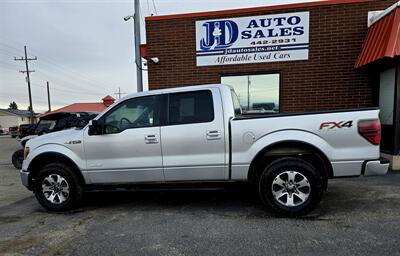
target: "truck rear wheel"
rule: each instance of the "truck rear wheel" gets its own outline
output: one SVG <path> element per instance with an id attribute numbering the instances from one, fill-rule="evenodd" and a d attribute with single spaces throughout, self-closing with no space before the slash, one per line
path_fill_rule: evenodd
<path id="1" fill-rule="evenodd" d="M 58 163 L 52 163 L 43 167 L 38 173 L 35 179 L 34 192 L 37 199 L 42 206 L 48 210 L 53 211 L 65 211 L 74 208 L 79 205 L 83 196 L 83 189 L 76 174 L 72 171 L 70 167 L 64 164 Z"/>
<path id="2" fill-rule="evenodd" d="M 259 193 L 263 203 L 276 213 L 288 216 L 299 216 L 304 215 L 316 208 L 321 200 L 323 192 L 323 183 L 320 174 L 313 165 L 299 158 L 291 157 L 286 157 L 275 160 L 266 167 L 260 177 L 259 182 Z"/>

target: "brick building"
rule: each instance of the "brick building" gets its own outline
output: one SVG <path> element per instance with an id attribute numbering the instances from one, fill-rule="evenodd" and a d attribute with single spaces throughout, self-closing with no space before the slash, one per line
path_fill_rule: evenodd
<path id="1" fill-rule="evenodd" d="M 383 133 L 382 150 L 391 155 L 398 155 L 400 151 L 400 109 L 396 112 L 396 105 L 400 104 L 399 90 L 400 18 L 399 4 L 392 0 L 332 0 L 318 2 L 185 14 L 146 17 L 146 55 L 148 59 L 157 57 L 159 62 L 148 61 L 148 71 L 149 89 L 156 89 L 198 84 L 225 83 L 234 86 L 243 109 L 248 112 L 296 112 L 381 106 L 385 115 L 392 116 L 392 122 L 383 121 Z M 394 54 L 388 56 L 385 50 L 389 47 L 384 40 L 394 42 Z M 367 40 L 367 34 L 375 40 Z M 378 27 L 377 32 L 371 31 L 374 27 Z"/>

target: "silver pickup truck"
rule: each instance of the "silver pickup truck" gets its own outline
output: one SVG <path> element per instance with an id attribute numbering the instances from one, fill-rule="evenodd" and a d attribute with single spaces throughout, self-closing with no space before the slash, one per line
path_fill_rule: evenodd
<path id="1" fill-rule="evenodd" d="M 82 129 L 71 129 L 44 135 L 31 140 L 26 144 L 21 175 L 22 182 L 28 189 L 33 190 L 39 203 L 49 210 L 60 211 L 76 207 L 82 199 L 83 191 L 103 185 L 122 186 L 143 183 L 179 183 L 230 182 L 247 181 L 255 187 L 265 205 L 277 213 L 293 216 L 306 214 L 317 206 L 330 178 L 366 175 L 385 175 L 388 169 L 388 162 L 380 159 L 379 145 L 380 141 L 380 123 L 377 109 L 369 109 L 321 112 L 316 113 L 247 115 L 242 113 L 237 96 L 230 86 L 216 84 L 149 91 L 130 95 L 116 102 Z"/>

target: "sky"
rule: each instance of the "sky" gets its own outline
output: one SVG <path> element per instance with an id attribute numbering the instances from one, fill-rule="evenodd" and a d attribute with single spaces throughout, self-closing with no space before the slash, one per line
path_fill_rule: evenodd
<path id="1" fill-rule="evenodd" d="M 28 91 L 25 74 L 18 72 L 25 69 L 25 63 L 21 61 L 15 61 L 14 57 L 21 58 L 26 44 L 29 59 L 37 56 L 37 61 L 29 61 L 29 68 L 35 72 L 30 73 L 33 108 L 35 112 L 42 112 L 47 111 L 47 99 L 46 82 L 49 80 L 52 109 L 56 109 L 66 105 L 78 102 L 100 102 L 104 96 L 109 95 L 116 97 L 115 93 L 120 89 L 122 93 L 131 93 L 136 92 L 136 77 L 133 29 L 133 20 L 125 22 L 123 17 L 134 13 L 133 0 L 0 0 L 0 108 L 8 108 L 10 102 L 15 101 L 21 109 L 27 109 L 29 104 Z M 161 15 L 207 11 L 282 4 L 289 3 L 304 2 L 304 0 L 190 0 L 141 0 L 141 31 L 142 43 L 145 43 L 145 24 L 144 17 L 152 15 Z M 144 88 L 147 91 L 147 73 L 143 72 Z"/>

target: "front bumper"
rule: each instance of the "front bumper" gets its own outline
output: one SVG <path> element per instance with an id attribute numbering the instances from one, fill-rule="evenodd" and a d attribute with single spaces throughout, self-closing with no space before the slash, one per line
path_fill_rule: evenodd
<path id="1" fill-rule="evenodd" d="M 365 161 L 363 165 L 362 174 L 366 176 L 373 176 L 380 175 L 384 175 L 388 172 L 389 166 L 389 161 L 386 159 L 382 158 L 379 160 Z"/>
<path id="2" fill-rule="evenodd" d="M 22 183 L 27 189 L 32 190 L 30 186 L 29 177 L 29 172 L 21 170 L 20 172 L 21 180 Z"/>

